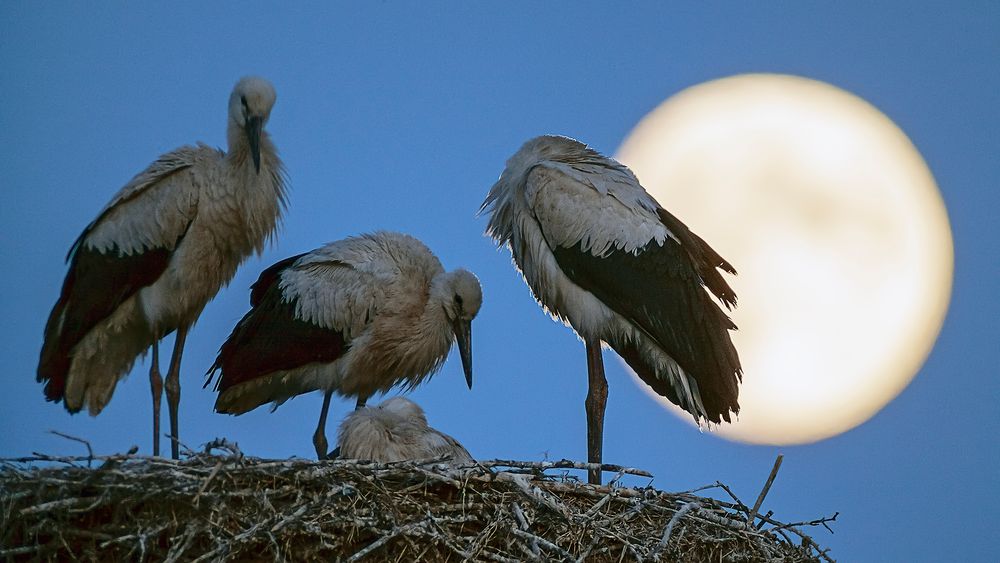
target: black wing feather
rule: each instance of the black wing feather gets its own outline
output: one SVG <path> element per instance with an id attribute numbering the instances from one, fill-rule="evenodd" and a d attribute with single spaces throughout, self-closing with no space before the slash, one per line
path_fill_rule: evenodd
<path id="1" fill-rule="evenodd" d="M 47 382 L 44 391 L 48 401 L 62 400 L 71 359 L 70 352 L 99 322 L 107 318 L 123 303 L 141 289 L 155 282 L 164 271 L 169 263 L 172 252 L 165 248 L 155 248 L 132 254 L 120 254 L 115 248 L 103 253 L 81 245 L 75 245 L 68 273 L 64 281 L 60 296 L 51 312 L 45 328 L 44 338 L 36 380 Z"/>
<path id="2" fill-rule="evenodd" d="M 728 309 L 732 309 L 737 303 L 737 297 L 735 293 L 719 272 L 718 268 L 736 276 L 737 272 L 729 262 L 724 259 L 706 242 L 700 237 L 689 229 L 685 224 L 667 210 L 660 208 L 656 211 L 661 221 L 680 241 L 682 247 L 704 283 L 708 288 Z"/>
<path id="3" fill-rule="evenodd" d="M 703 278 L 684 249 L 674 239 L 667 239 L 662 246 L 652 242 L 634 254 L 616 249 L 601 257 L 583 251 L 581 247 L 552 249 L 557 262 L 571 280 L 627 319 L 659 345 L 682 369 L 697 381 L 702 401 L 710 421 L 729 420 L 729 411 L 738 412 L 738 384 L 742 369 L 728 331 L 737 328 L 703 288 Z M 658 377 L 653 368 L 647 365 L 633 343 L 608 341 L 647 384 L 677 405 L 678 399 L 664 377 Z"/>
<path id="4" fill-rule="evenodd" d="M 221 393 L 237 385 L 265 377 L 274 372 L 293 369 L 313 363 L 331 362 L 342 356 L 351 346 L 341 331 L 321 327 L 299 318 L 295 315 L 297 299 L 285 299 L 278 282 L 281 271 L 292 265 L 299 255 L 279 262 L 264 271 L 252 289 L 252 308 L 236 326 L 220 349 L 218 356 L 209 373 L 221 372 L 214 389 Z M 259 403 L 270 402 L 274 398 L 266 398 Z"/>

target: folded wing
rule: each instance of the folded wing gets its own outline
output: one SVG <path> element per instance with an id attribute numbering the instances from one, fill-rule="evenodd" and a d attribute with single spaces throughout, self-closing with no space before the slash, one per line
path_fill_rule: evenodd
<path id="1" fill-rule="evenodd" d="M 37 380 L 46 382 L 45 395 L 48 400 L 58 401 L 63 398 L 73 348 L 96 326 L 141 289 L 154 283 L 166 269 L 175 250 L 183 239 L 197 212 L 199 192 L 190 177 L 190 168 L 201 158 L 213 158 L 216 152 L 206 148 L 186 147 L 165 155 L 131 180 L 84 230 L 72 246 L 67 256 L 69 267 L 60 295 L 47 320 L 37 375 Z"/>
<path id="2" fill-rule="evenodd" d="M 695 381 L 690 401 L 679 391 L 688 383 L 676 381 L 681 375 L 651 361 L 636 342 L 622 335 L 608 334 L 605 339 L 654 390 L 697 416 L 705 416 L 712 421 L 729 420 L 730 412 L 738 412 L 738 386 L 742 368 L 728 331 L 737 328 L 707 292 L 706 287 L 727 306 L 735 304 L 736 296 L 716 268 L 734 273 L 734 269 L 701 239 L 649 197 L 633 177 L 617 173 L 621 181 L 602 189 L 599 183 L 587 181 L 586 171 L 576 167 L 572 176 L 553 166 L 535 168 L 528 177 L 528 192 L 535 217 L 560 269 L 578 286 L 588 291 L 650 340 Z M 590 171 L 597 176 L 605 176 L 600 170 Z"/>
<path id="3" fill-rule="evenodd" d="M 331 363 L 341 358 L 350 348 L 352 340 L 363 331 L 374 315 L 378 294 L 369 274 L 329 254 L 318 251 L 282 260 L 264 271 L 252 287 L 251 296 L 252 308 L 236 326 L 221 348 L 215 362 L 209 372 L 210 378 L 218 371 L 215 389 L 220 392 L 216 405 L 217 412 L 241 414 L 268 402 L 281 402 L 297 394 L 313 390 L 300 378 L 289 377 L 289 372 L 317 364 Z M 362 311 L 360 315 L 350 314 L 344 310 Z"/>

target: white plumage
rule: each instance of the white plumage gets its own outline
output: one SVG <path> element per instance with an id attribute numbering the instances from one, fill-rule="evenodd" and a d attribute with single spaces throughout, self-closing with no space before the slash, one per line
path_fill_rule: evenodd
<path id="1" fill-rule="evenodd" d="M 492 188 L 481 210 L 491 212 L 487 233 L 510 250 L 516 264 L 537 300 L 551 315 L 572 327 L 587 344 L 590 387 L 587 402 L 590 461 L 600 462 L 606 388 L 600 351 L 604 341 L 620 354 L 649 386 L 692 414 L 696 420 L 729 421 L 730 412 L 738 412 L 739 360 L 727 331 L 736 328 L 703 288 L 707 288 L 728 307 L 735 304 L 736 297 L 716 268 L 735 273 L 732 267 L 645 191 L 630 169 L 571 138 L 544 135 L 528 141 L 510 158 L 498 182 Z"/>
<path id="2" fill-rule="evenodd" d="M 374 394 L 401 385 L 410 390 L 438 370 L 444 361 L 453 342 L 457 340 L 467 382 L 471 389 L 471 322 L 481 307 L 482 295 L 477 277 L 463 269 L 446 272 L 437 258 L 422 242 L 406 234 L 378 232 L 334 242 L 308 253 L 282 260 L 264 271 L 251 290 L 251 311 L 240 321 L 222 347 L 210 373 L 221 372 L 215 388 L 220 392 L 215 408 L 220 413 L 241 414 L 269 402 L 279 404 L 296 395 L 315 390 L 326 392 L 314 442 L 319 458 L 326 455 L 325 421 L 332 393 L 357 398 L 359 408 Z"/>
<path id="3" fill-rule="evenodd" d="M 467 450 L 453 438 L 429 426 L 423 409 L 412 401 L 403 397 L 393 397 L 374 407 L 364 407 L 349 414 L 340 425 L 338 433 L 338 444 L 341 458 L 367 460 L 383 463 L 412 460 L 421 460 L 445 456 L 454 464 L 472 463 L 473 459 Z"/>
<path id="4" fill-rule="evenodd" d="M 240 264 L 253 252 L 259 253 L 275 231 L 286 198 L 282 164 L 264 128 L 276 98 L 274 87 L 261 77 L 245 77 L 235 84 L 228 103 L 228 152 L 201 145 L 183 147 L 163 155 L 121 189 L 75 242 L 68 255 L 69 271 L 48 322 L 38 370 L 38 381 L 46 381 L 46 398 L 62 402 L 71 413 L 86 406 L 92 415 L 99 414 L 109 401 L 118 381 L 128 374 L 136 358 L 152 345 L 153 355 L 150 373 L 154 416 L 154 456 L 159 454 L 159 402 L 163 383 L 158 370 L 158 340 L 173 331 L 177 333 L 166 384 L 172 436 L 177 437 L 177 408 L 180 394 L 179 367 L 187 331 L 220 288 L 231 280 Z M 172 455 L 177 458 L 177 440 L 172 441 Z"/>

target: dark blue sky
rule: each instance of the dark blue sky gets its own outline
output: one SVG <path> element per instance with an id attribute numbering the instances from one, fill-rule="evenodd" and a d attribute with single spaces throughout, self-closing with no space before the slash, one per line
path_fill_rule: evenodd
<path id="1" fill-rule="evenodd" d="M 425 240 L 448 267 L 466 266 L 481 276 L 485 305 L 474 326 L 475 389 L 466 390 L 457 357 L 412 396 L 427 409 L 432 424 L 462 440 L 477 457 L 584 459 L 585 455 L 585 357 L 576 337 L 540 312 L 504 253 L 481 235 L 486 221 L 473 215 L 508 157 L 525 139 L 541 133 L 567 133 L 611 154 L 638 120 L 669 95 L 709 79 L 746 72 L 784 72 L 824 80 L 867 99 L 897 123 L 920 150 L 940 184 L 955 234 L 956 272 L 951 308 L 935 350 L 911 386 L 871 421 L 843 435 L 809 446 L 779 448 L 738 445 L 699 432 L 660 409 L 607 355 L 610 394 L 605 440 L 605 460 L 649 469 L 658 487 L 674 491 L 721 480 L 752 501 L 779 450 L 787 457 L 764 507 L 787 519 L 807 519 L 840 511 L 834 535 L 817 531 L 815 537 L 843 561 L 985 561 L 995 557 L 995 523 L 1000 517 L 997 318 L 998 240 L 995 215 L 1000 198 L 1000 4 L 969 2 L 958 5 L 907 3 L 768 3 L 755 6 L 635 3 L 626 11 L 606 3 L 381 3 L 292 10 L 257 4 L 171 4 L 148 10 L 132 6 L 0 3 L 0 148 L 4 169 L 0 263 L 6 379 L 0 388 L 0 456 L 78 452 L 78 445 L 46 434 L 51 428 L 86 438 L 103 454 L 136 445 L 149 452 L 150 404 L 145 365 L 138 366 L 100 417 L 72 416 L 44 400 L 34 375 L 43 326 L 66 271 L 62 259 L 73 240 L 119 187 L 163 151 L 198 140 L 223 146 L 228 92 L 240 75 L 261 74 L 274 82 L 279 95 L 269 128 L 286 162 L 292 190 L 284 231 L 262 259 L 251 259 L 209 306 L 189 338 L 182 379 L 181 438 L 194 447 L 218 435 L 234 439 L 252 456 L 312 456 L 311 437 L 321 401 L 317 395 L 299 397 L 270 415 L 264 408 L 236 419 L 211 413 L 214 395 L 200 385 L 219 345 L 247 308 L 248 287 L 267 264 L 338 238 L 382 227 L 409 232 Z M 329 432 L 351 404 L 335 401 Z"/>

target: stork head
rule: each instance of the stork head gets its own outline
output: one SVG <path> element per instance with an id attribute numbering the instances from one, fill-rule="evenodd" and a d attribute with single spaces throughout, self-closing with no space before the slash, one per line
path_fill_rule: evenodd
<path id="1" fill-rule="evenodd" d="M 432 287 L 432 296 L 442 304 L 446 316 L 450 323 L 456 339 L 468 386 L 471 390 L 472 384 L 471 322 L 478 313 L 482 303 L 482 291 L 478 278 L 468 270 L 458 269 L 441 276 L 440 280 Z"/>
<path id="2" fill-rule="evenodd" d="M 254 76 L 242 77 L 232 91 L 229 102 L 229 119 L 231 124 L 243 130 L 248 142 L 256 171 L 259 173 L 260 165 L 260 140 L 261 132 L 268 119 L 276 99 L 276 93 L 272 84 L 264 78 Z"/>

